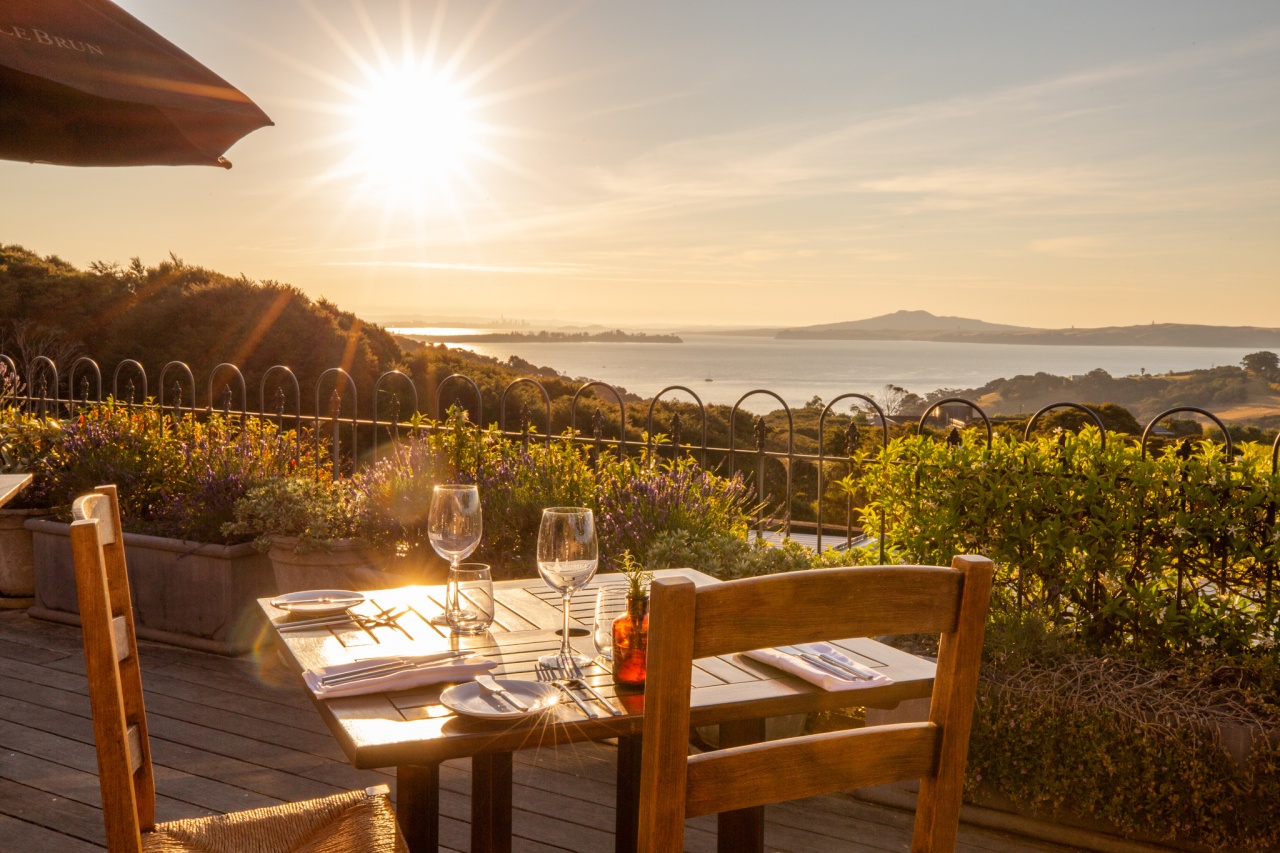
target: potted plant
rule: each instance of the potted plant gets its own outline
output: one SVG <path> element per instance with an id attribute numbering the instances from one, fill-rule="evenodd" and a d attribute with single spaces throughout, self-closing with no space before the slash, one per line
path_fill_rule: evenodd
<path id="1" fill-rule="evenodd" d="M 266 553 L 271 563 L 277 589 L 280 593 L 322 588 L 377 589 L 400 585 L 403 581 L 381 569 L 387 559 L 385 553 L 360 537 L 359 519 L 364 496 L 351 482 L 309 477 L 290 477 L 266 482 L 250 490 L 235 505 L 235 520 L 223 527 L 227 536 L 238 538 L 252 538 L 257 548 Z"/>
<path id="2" fill-rule="evenodd" d="M 86 408 L 66 424 L 40 467 L 57 519 L 29 519 L 24 526 L 33 534 L 36 601 L 30 612 L 37 617 L 78 624 L 78 607 L 69 535 L 70 501 L 102 483 L 118 486 L 138 636 L 224 654 L 239 654 L 252 648 L 263 620 L 255 600 L 275 593 L 270 561 L 247 540 L 225 537 L 221 528 L 231 520 L 234 503 L 254 486 L 314 467 L 289 433 L 282 433 L 271 422 L 254 419 L 242 423 L 214 415 L 204 422 L 189 415 L 176 419 L 152 408 L 120 406 L 111 402 Z"/>
<path id="3" fill-rule="evenodd" d="M 34 602 L 34 567 L 32 534 L 23 526 L 28 519 L 48 515 L 49 511 L 43 504 L 43 482 L 36 482 L 10 504 L 0 510 L 0 610 L 26 607 Z M 0 410 L 0 474 L 25 473 L 36 471 L 57 439 L 62 427 L 57 420 L 26 414 L 16 407 L 8 406 Z"/>

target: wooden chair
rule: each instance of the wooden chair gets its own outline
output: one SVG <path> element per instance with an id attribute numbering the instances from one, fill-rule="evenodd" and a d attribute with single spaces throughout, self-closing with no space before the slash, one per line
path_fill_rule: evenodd
<path id="1" fill-rule="evenodd" d="M 155 788 L 116 491 L 115 486 L 104 486 L 74 501 L 71 532 L 108 850 L 112 853 L 186 853 L 219 850 L 249 853 L 407 853 L 397 828 L 386 785 L 319 799 L 211 817 L 155 824 Z"/>
<path id="2" fill-rule="evenodd" d="M 684 819 L 901 780 L 921 779 L 912 850 L 921 853 L 954 850 L 963 779 L 992 575 L 992 564 L 982 557 L 956 556 L 951 568 L 912 566 L 825 569 L 747 579 L 699 588 L 687 579 L 656 579 L 652 586 L 640 791 L 639 846 L 640 853 L 678 853 L 683 850 Z M 909 633 L 937 633 L 942 636 L 928 722 L 887 725 L 741 746 L 689 757 L 687 750 L 690 712 L 691 666 L 693 659 L 818 640 Z"/>

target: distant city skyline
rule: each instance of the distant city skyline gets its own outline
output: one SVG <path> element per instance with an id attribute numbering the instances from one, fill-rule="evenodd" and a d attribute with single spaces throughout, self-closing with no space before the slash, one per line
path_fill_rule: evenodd
<path id="1" fill-rule="evenodd" d="M 284 281 L 368 318 L 411 317 L 543 318 L 626 327 L 813 325 L 915 309 L 1014 325 L 1053 328 L 1169 323 L 1280 326 L 1280 7 L 1271 2 L 1049 5 L 1002 2 L 912 4 L 708 2 L 698 4 L 289 2 L 124 0 L 121 5 L 252 97 L 276 121 L 230 149 L 233 168 L 76 169 L 0 161 L 0 240 L 71 261 L 159 262 L 172 252 L 190 263 L 256 279 Z"/>

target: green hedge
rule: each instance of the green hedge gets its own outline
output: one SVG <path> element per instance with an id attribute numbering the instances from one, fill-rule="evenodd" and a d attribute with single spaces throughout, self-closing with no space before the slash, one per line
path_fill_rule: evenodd
<path id="1" fill-rule="evenodd" d="M 1280 560 L 1280 532 L 1273 510 L 1280 494 L 1280 478 L 1270 470 L 1270 448 L 1247 443 L 1235 459 L 1226 460 L 1221 446 L 1202 441 L 1187 453 L 1141 454 L 1139 446 L 1113 436 L 1104 447 L 1097 431 L 1090 427 L 1079 434 L 1022 441 L 998 437 L 989 448 L 974 431 L 959 448 L 924 436 L 898 439 L 876 457 L 865 460 L 867 504 L 861 516 L 868 531 L 879 534 L 902 561 L 946 564 L 955 553 L 981 553 L 998 563 L 994 607 L 1045 614 L 1097 650 L 1131 649 L 1159 656 L 1207 647 L 1232 654 L 1251 648 L 1273 648 L 1277 638 L 1277 564 Z"/>

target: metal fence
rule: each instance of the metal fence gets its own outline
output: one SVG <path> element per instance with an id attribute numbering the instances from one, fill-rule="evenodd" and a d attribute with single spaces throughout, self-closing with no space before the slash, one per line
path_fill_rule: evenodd
<path id="1" fill-rule="evenodd" d="M 884 445 L 889 444 L 891 419 L 871 395 L 844 393 L 826 403 L 818 417 L 817 453 L 797 452 L 794 411 L 781 396 L 767 389 L 755 389 L 741 396 L 729 409 L 727 446 L 708 444 L 708 407 L 692 389 L 677 384 L 665 387 L 647 403 L 640 440 L 627 438 L 636 427 L 623 394 L 609 383 L 594 381 L 578 386 L 570 401 L 569 430 L 552 437 L 552 396 L 538 379 L 522 377 L 505 386 L 498 400 L 496 426 L 502 434 L 527 446 L 533 441 L 571 441 L 589 446 L 595 458 L 608 449 L 623 457 L 638 452 L 649 460 L 686 455 L 723 474 L 741 473 L 754 486 L 758 501 L 754 527 L 758 534 L 801 535 L 819 551 L 825 546 L 847 547 L 860 537 L 851 495 L 834 508 L 825 493 L 832 478 L 853 470 L 850 454 L 827 453 L 827 424 L 833 414 L 840 418 L 846 450 L 859 447 L 864 429 L 877 430 Z M 173 360 L 151 374 L 137 360 L 124 359 L 111 371 L 108 388 L 102 368 L 90 357 L 77 358 L 62 374 L 53 360 L 43 355 L 29 360 L 22 374 L 12 357 L 0 353 L 0 372 L 8 371 L 9 396 L 31 412 L 69 417 L 78 406 L 112 399 L 123 406 L 152 406 L 178 417 L 219 412 L 229 417 L 260 417 L 295 430 L 299 441 L 329 442 L 334 476 L 350 475 L 363 460 L 376 460 L 386 445 L 423 430 L 449 429 L 440 420 L 447 403 L 460 404 L 476 423 L 483 419 L 484 401 L 480 385 L 463 374 L 448 375 L 424 396 L 409 376 L 395 369 L 377 377 L 361 418 L 357 382 L 339 366 L 324 371 L 306 397 L 295 373 L 286 365 L 271 366 L 258 378 L 256 406 L 250 406 L 248 381 L 238 366 L 226 362 L 211 369 L 204 386 L 203 405 L 197 405 L 197 380 L 188 364 Z M 988 446 L 993 438 L 992 420 L 974 401 L 953 397 L 932 402 L 913 424 L 922 433 L 932 421 L 948 431 L 943 440 L 956 444 L 963 440 L 954 418 L 970 412 L 969 423 L 981 422 Z M 786 434 L 770 448 L 771 428 L 763 416 L 754 417 L 750 435 L 739 429 L 744 402 L 758 395 L 774 399 L 786 419 Z M 1162 412 L 1149 421 L 1140 437 L 1144 455 L 1161 422 L 1178 413 L 1208 417 L 1222 432 L 1228 457 L 1234 451 L 1229 431 L 1219 418 L 1204 409 L 1182 405 Z M 678 409 L 662 424 L 654 422 L 658 403 L 678 393 L 686 395 L 701 420 L 691 431 Z M 1025 440 L 1045 415 L 1059 409 L 1079 410 L 1097 426 L 1105 443 L 1107 432 L 1096 412 L 1077 402 L 1059 402 L 1044 407 L 1028 418 L 1022 435 Z M 796 482 L 802 473 L 815 482 L 811 517 L 798 519 L 793 509 Z M 545 430 L 539 435 L 527 394 L 518 407 L 509 406 L 518 390 L 527 388 L 541 405 Z M 852 400 L 863 406 L 872 424 L 838 413 L 835 406 Z M 579 430 L 579 409 L 589 393 L 597 400 L 586 430 Z M 610 425 L 599 404 L 601 391 L 616 405 L 618 421 Z M 1280 435 L 1272 448 L 1271 465 L 1274 472 L 1280 450 Z"/>

